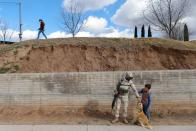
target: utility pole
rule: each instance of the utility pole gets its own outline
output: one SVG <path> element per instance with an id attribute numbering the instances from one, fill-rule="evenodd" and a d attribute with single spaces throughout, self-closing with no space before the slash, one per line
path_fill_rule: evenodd
<path id="1" fill-rule="evenodd" d="M 21 42 L 22 38 L 22 12 L 21 5 L 21 1 L 17 2 L 0 2 L 0 4 L 8 4 L 17 5 L 19 10 L 18 9 L 19 13 L 18 11 L 19 15 L 19 39 Z"/>
<path id="2" fill-rule="evenodd" d="M 22 38 L 22 15 L 21 11 L 22 13 L 21 8 L 21 1 L 18 3 L 19 7 L 19 39 L 21 42 Z"/>

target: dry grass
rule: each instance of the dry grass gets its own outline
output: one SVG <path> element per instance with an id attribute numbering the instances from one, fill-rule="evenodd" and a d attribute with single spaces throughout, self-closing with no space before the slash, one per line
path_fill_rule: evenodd
<path id="1" fill-rule="evenodd" d="M 11 45 L 1 46 L 0 47 L 0 53 L 3 53 L 17 48 L 33 46 L 31 47 L 36 48 L 52 46 L 55 46 L 67 44 L 70 45 L 77 45 L 94 46 L 108 48 L 112 47 L 125 48 L 131 48 L 133 45 L 141 48 L 147 46 L 151 45 L 158 46 L 166 48 L 170 48 L 182 50 L 196 50 L 196 42 L 194 41 L 186 42 L 174 40 L 165 39 L 153 38 L 143 38 L 135 39 L 117 38 L 56 38 L 58 39 L 39 40 L 30 40 L 17 43 Z"/>

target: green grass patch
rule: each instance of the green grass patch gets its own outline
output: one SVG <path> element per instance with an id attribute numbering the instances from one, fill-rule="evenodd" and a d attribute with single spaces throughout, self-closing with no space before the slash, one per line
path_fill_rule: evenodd
<path id="1" fill-rule="evenodd" d="M 4 74 L 9 72 L 10 68 L 6 67 L 1 67 L 0 70 L 0 74 Z"/>

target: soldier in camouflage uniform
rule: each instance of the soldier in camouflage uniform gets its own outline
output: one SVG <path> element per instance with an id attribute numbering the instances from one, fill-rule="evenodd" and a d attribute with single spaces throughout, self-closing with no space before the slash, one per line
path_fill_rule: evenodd
<path id="1" fill-rule="evenodd" d="M 124 74 L 122 78 L 118 84 L 117 89 L 116 87 L 115 93 L 117 93 L 116 106 L 115 115 L 115 119 L 111 122 L 114 123 L 115 123 L 119 121 L 119 113 L 121 105 L 122 102 L 123 106 L 123 122 L 126 124 L 128 124 L 127 117 L 127 111 L 129 100 L 129 93 L 131 90 L 131 88 L 134 92 L 136 96 L 136 98 L 140 98 L 137 90 L 136 89 L 136 88 L 132 81 L 133 77 L 133 74 L 129 72 L 128 72 Z"/>

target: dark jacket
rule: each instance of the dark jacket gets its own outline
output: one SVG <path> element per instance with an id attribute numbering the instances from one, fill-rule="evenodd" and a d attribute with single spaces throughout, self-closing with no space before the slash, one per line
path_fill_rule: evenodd
<path id="1" fill-rule="evenodd" d="M 40 22 L 40 26 L 39 30 L 40 30 L 44 31 L 45 25 L 46 24 L 42 21 Z"/>
<path id="2" fill-rule="evenodd" d="M 151 92 L 150 94 L 149 90 L 145 90 L 145 88 L 144 88 L 140 91 L 138 92 L 143 95 L 142 96 L 142 97 L 141 101 L 143 105 L 149 107 L 151 103 Z"/>

